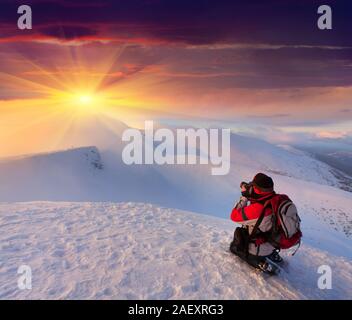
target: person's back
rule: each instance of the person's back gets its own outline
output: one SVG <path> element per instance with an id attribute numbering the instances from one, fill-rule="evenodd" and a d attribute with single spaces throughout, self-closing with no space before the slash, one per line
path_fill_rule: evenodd
<path id="1" fill-rule="evenodd" d="M 235 222 L 241 224 L 242 228 L 235 229 L 234 239 L 230 246 L 230 251 L 245 260 L 254 267 L 258 267 L 268 257 L 275 259 L 279 262 L 281 259 L 273 245 L 267 241 L 266 236 L 273 228 L 273 211 L 271 207 L 265 205 L 275 196 L 273 179 L 262 173 L 258 173 L 250 183 L 241 183 L 241 188 L 242 196 L 233 209 L 231 213 L 231 219 Z M 258 219 L 260 219 L 258 224 Z"/>

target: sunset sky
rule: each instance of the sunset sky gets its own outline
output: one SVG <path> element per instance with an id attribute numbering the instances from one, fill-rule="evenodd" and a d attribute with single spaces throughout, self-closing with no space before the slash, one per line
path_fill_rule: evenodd
<path id="1" fill-rule="evenodd" d="M 108 117 L 122 120 L 128 124 L 138 126 L 145 120 L 153 119 L 168 124 L 189 124 L 203 126 L 224 126 L 240 132 L 251 132 L 276 141 L 289 142 L 299 139 L 352 139 L 352 1 L 273 0 L 269 1 L 131 0 L 93 0 L 31 0 L 25 1 L 33 9 L 33 30 L 17 30 L 17 8 L 23 1 L 0 0 L 0 157 L 54 148 L 72 124 L 88 117 Z M 317 25 L 317 7 L 323 4 L 330 4 L 333 11 L 333 30 L 318 30 Z"/>

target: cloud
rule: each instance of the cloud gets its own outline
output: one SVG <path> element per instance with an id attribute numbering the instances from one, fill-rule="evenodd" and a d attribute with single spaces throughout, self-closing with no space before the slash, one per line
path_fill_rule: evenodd
<path id="1" fill-rule="evenodd" d="M 169 64 L 167 69 L 160 70 L 158 76 L 172 78 L 176 81 L 196 78 L 200 86 L 218 89 L 244 88 L 263 89 L 345 86 L 352 86 L 352 73 L 349 67 L 352 63 L 352 25 L 349 18 L 352 12 L 352 3 L 348 1 L 331 2 L 334 7 L 334 29 L 324 33 L 316 27 L 317 13 L 316 3 L 305 1 L 304 6 L 298 1 L 287 0 L 283 1 L 273 0 L 267 1 L 255 0 L 248 2 L 239 1 L 175 0 L 162 1 L 156 0 L 106 0 L 102 1 L 32 0 L 27 3 L 32 6 L 34 17 L 34 30 L 24 32 L 17 29 L 14 20 L 19 2 L 6 0 L 1 4 L 0 19 L 0 45 L 19 44 L 27 45 L 32 42 L 57 46 L 111 45 L 112 48 L 119 45 L 136 45 L 141 57 L 145 53 L 144 48 L 155 47 L 163 53 Z M 209 66 L 207 70 L 200 68 L 200 64 Z"/>
<path id="2" fill-rule="evenodd" d="M 67 26 L 54 26 L 46 27 L 41 29 L 41 34 L 51 37 L 59 39 L 70 40 L 79 38 L 84 37 L 97 35 L 97 31 L 91 28 L 79 26 L 71 26 L 65 25 Z"/>
<path id="3" fill-rule="evenodd" d="M 286 118 L 290 116 L 290 114 L 286 113 L 280 113 L 276 114 L 262 115 L 249 115 L 248 118 L 255 119 L 277 119 Z"/>
<path id="4" fill-rule="evenodd" d="M 313 1 L 305 2 L 304 7 L 300 1 L 287 1 L 269 0 L 264 3 L 260 0 L 255 0 L 248 2 L 232 0 L 213 1 L 209 0 L 170 0 L 166 1 L 150 0 L 106 0 L 102 1 L 28 0 L 27 4 L 31 5 L 35 15 L 34 28 L 42 30 L 60 25 L 64 28 L 75 25 L 85 29 L 88 24 L 98 26 L 102 37 L 108 37 L 115 40 L 123 38 L 127 41 L 142 39 L 160 43 L 193 45 L 197 46 L 204 45 L 256 46 L 256 48 L 308 47 L 335 48 L 352 46 L 350 16 L 352 5 L 350 1 L 336 1 L 326 0 L 325 4 L 333 4 L 334 10 L 334 28 L 328 32 L 322 32 L 316 27 L 317 13 L 317 4 Z M 1 3 L 0 25 L 11 27 L 15 25 L 13 20 L 16 16 L 17 7 L 22 1 L 12 1 L 6 0 Z M 60 33 L 54 33 L 54 37 L 62 38 Z M 1 33 L 3 38 L 10 35 Z M 16 29 L 10 32 L 16 34 Z"/>
<path id="5" fill-rule="evenodd" d="M 352 47 L 348 46 L 340 46 L 318 45 L 301 45 L 297 44 L 293 45 L 277 44 L 276 45 L 265 43 L 217 43 L 215 44 L 195 45 L 191 45 L 187 46 L 187 49 L 194 50 L 237 50 L 241 49 L 248 50 L 246 49 L 261 50 L 268 50 L 291 49 L 313 49 L 334 50 L 341 50 L 352 49 Z"/>
<path id="6" fill-rule="evenodd" d="M 17 6 L 21 1 L 2 0 L 0 15 L 0 71 L 5 74 L 53 85 L 47 76 L 73 80 L 78 73 L 86 79 L 99 78 L 101 88 L 125 85 L 123 94 L 139 95 L 145 105 L 174 109 L 188 116 L 200 117 L 205 114 L 211 118 L 222 119 L 240 119 L 246 123 L 296 127 L 316 127 L 331 125 L 344 121 L 350 114 L 352 79 L 352 25 L 351 21 L 352 5 L 350 1 L 334 1 L 334 29 L 324 33 L 316 27 L 316 3 L 286 0 L 222 1 L 190 0 L 123 0 L 84 1 L 52 0 L 27 0 L 34 13 L 33 30 L 23 32 L 16 28 Z M 3 76 L 0 97 L 27 96 L 26 88 L 10 91 L 8 78 Z M 90 72 L 77 71 L 78 64 Z M 124 49 L 122 53 L 115 56 L 120 47 Z M 14 63 L 15 56 L 19 61 Z"/>
<path id="7" fill-rule="evenodd" d="M 350 134 L 350 132 L 344 131 L 321 131 L 316 133 L 316 137 L 322 139 L 342 139 L 347 138 Z"/>

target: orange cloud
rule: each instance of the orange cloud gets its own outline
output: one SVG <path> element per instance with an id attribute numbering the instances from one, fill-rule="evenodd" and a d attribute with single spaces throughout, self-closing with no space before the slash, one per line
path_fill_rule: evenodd
<path id="1" fill-rule="evenodd" d="M 341 139 L 345 138 L 349 136 L 348 132 L 338 131 L 321 131 L 315 134 L 317 138 L 334 139 Z"/>

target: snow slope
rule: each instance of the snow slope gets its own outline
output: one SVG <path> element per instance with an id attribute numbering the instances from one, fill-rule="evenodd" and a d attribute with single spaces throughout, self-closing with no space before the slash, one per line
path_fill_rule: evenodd
<path id="1" fill-rule="evenodd" d="M 172 186 L 168 184 L 162 176 L 152 168 L 145 169 L 141 166 L 132 167 L 124 165 L 115 156 L 108 153 L 103 153 L 104 159 L 97 147 L 83 147 L 61 151 L 11 158 L 6 158 L 0 161 L 0 201 L 31 201 L 35 200 L 58 201 L 143 201 L 156 202 L 161 198 L 170 206 L 176 205 L 176 200 L 184 198 L 183 190 L 174 190 Z M 171 198 L 161 190 L 167 190 L 172 194 Z"/>
<path id="2" fill-rule="evenodd" d="M 260 160 L 256 164 L 239 158 L 234 158 L 230 174 L 225 176 L 210 176 L 210 167 L 206 165 L 170 166 L 126 166 L 117 155 L 108 151 L 101 152 L 95 147 L 84 147 L 57 152 L 0 160 L 0 201 L 103 201 L 124 202 L 128 201 L 152 203 L 166 207 L 202 213 L 220 217 L 227 218 L 234 203 L 240 195 L 238 186 L 242 180 L 249 181 L 257 171 L 263 171 L 271 175 L 275 182 L 276 192 L 289 194 L 302 212 L 308 212 L 335 229 L 344 232 L 347 236 L 352 237 L 352 219 L 350 214 L 352 205 L 352 193 L 341 190 L 326 184 L 323 175 L 318 180 L 317 171 L 307 166 L 305 179 L 275 173 L 271 170 L 260 167 Z M 272 148 L 284 158 L 288 157 L 284 151 L 274 146 L 267 146 L 268 152 L 261 151 L 259 154 L 267 157 L 268 164 L 275 163 L 276 155 L 272 161 L 268 159 Z M 292 157 L 291 162 L 282 159 L 281 166 L 287 163 L 288 170 L 295 167 Z M 248 155 L 255 149 L 248 143 Z M 246 156 L 245 149 L 239 152 L 242 158 Z M 297 163 L 308 157 L 302 154 Z M 319 167 L 320 163 L 312 158 L 311 163 L 315 163 Z"/>
<path id="3" fill-rule="evenodd" d="M 290 146 L 280 146 L 272 144 L 260 139 L 233 134 L 231 138 L 231 144 L 232 160 L 235 165 L 246 165 L 252 168 L 257 168 L 258 171 L 264 171 L 280 175 L 292 177 L 301 180 L 313 182 L 337 187 L 341 187 L 341 182 L 337 178 L 332 167 L 312 157 L 307 153 L 298 150 Z"/>
<path id="4" fill-rule="evenodd" d="M 76 200 L 82 200 L 92 196 L 92 190 L 100 191 L 96 188 L 97 178 L 103 169 L 103 165 L 99 151 L 94 147 L 88 148 L 81 148 L 69 150 L 62 152 L 44 153 L 35 155 L 4 159 L 0 163 L 0 179 L 2 182 L 0 185 L 0 201 L 26 201 L 40 198 L 47 200 L 60 200 L 64 199 L 69 200 L 73 194 Z"/>
<path id="5" fill-rule="evenodd" d="M 346 253 L 345 257 L 315 246 L 324 228 L 318 233 L 312 232 L 294 257 L 286 256 L 288 263 L 285 272 L 276 277 L 266 277 L 246 265 L 227 251 L 234 227 L 231 222 L 213 217 L 137 203 L 73 203 L 34 202 L 26 203 L 0 204 L 0 299 L 7 299 L 148 299 L 331 299 L 352 299 L 352 254 L 345 248 L 351 248 L 351 241 L 334 232 L 329 233 L 331 248 L 337 252 L 337 248 Z M 17 268 L 24 263 L 32 268 L 32 290 L 21 291 L 17 287 Z M 317 270 L 320 265 L 329 265 L 332 269 L 332 290 L 320 290 L 317 285 L 318 275 Z M 315 222 L 315 227 L 319 230 L 320 224 Z M 310 224 L 306 219 L 305 228 Z M 316 238 L 312 242 L 309 237 Z"/>

